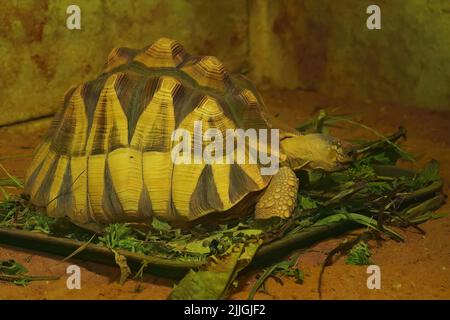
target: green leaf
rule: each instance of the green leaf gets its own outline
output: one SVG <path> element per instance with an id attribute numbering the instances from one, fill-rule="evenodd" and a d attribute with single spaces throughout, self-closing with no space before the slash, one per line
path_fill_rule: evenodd
<path id="1" fill-rule="evenodd" d="M 131 271 L 127 263 L 126 257 L 117 252 L 116 250 L 112 249 L 111 249 L 114 254 L 116 264 L 119 266 L 121 274 L 120 276 L 120 280 L 119 281 L 121 285 L 127 280 L 131 273 Z"/>
<path id="2" fill-rule="evenodd" d="M 378 154 L 373 157 L 374 158 L 372 159 L 381 164 L 391 164 L 392 162 L 391 158 L 384 152 L 379 154 Z"/>
<path id="3" fill-rule="evenodd" d="M 354 213 L 350 213 L 344 212 L 346 213 L 337 213 L 324 218 L 316 222 L 313 226 L 329 225 L 330 224 L 343 221 L 351 221 L 365 226 L 371 229 L 384 233 L 386 233 L 395 238 L 400 240 L 404 240 L 403 236 L 399 234 L 391 229 L 385 226 L 381 230 L 378 226 L 377 223 L 373 218 L 359 214 Z"/>
<path id="4" fill-rule="evenodd" d="M 87 247 L 93 240 L 97 235 L 97 233 L 95 233 L 91 238 L 74 251 L 68 256 L 63 259 L 62 261 L 66 261 L 70 259 L 87 248 Z"/>
<path id="5" fill-rule="evenodd" d="M 310 197 L 303 195 L 299 194 L 298 197 L 298 207 L 306 210 L 310 209 L 314 209 L 318 207 L 318 202 L 314 200 Z"/>
<path id="6" fill-rule="evenodd" d="M 445 212 L 443 213 L 433 213 L 431 216 L 432 219 L 438 219 L 446 217 L 450 215 L 450 213 L 449 212 Z"/>
<path id="7" fill-rule="evenodd" d="M 440 174 L 440 166 L 438 161 L 434 160 L 431 160 L 425 167 L 416 178 L 417 183 L 421 186 L 424 186 L 432 182 L 438 181 L 441 179 Z"/>
<path id="8" fill-rule="evenodd" d="M 348 255 L 346 260 L 346 264 L 355 265 L 369 265 L 373 264 L 372 260 L 370 259 L 371 255 L 371 253 L 368 246 L 366 242 L 362 241 L 353 246 Z"/>
<path id="9" fill-rule="evenodd" d="M 383 195 L 385 194 L 393 189 L 391 185 L 387 182 L 377 181 L 371 181 L 366 184 L 366 189 L 368 193 L 373 194 L 379 195 Z"/>
<path id="10" fill-rule="evenodd" d="M 325 173 L 319 170 L 312 170 L 308 172 L 308 180 L 311 185 L 314 185 L 318 183 L 325 175 Z"/>
<path id="11" fill-rule="evenodd" d="M 225 255 L 218 257 L 212 257 L 203 269 L 196 271 L 190 270 L 188 274 L 173 289 L 168 299 L 175 300 L 192 300 L 207 299 L 209 300 L 226 299 L 230 286 L 234 281 L 238 273 L 250 263 L 262 242 L 261 240 L 257 242 L 243 243 L 234 244 Z"/>
<path id="12" fill-rule="evenodd" d="M 112 249 L 119 247 L 121 242 L 131 238 L 131 234 L 132 230 L 123 223 L 114 223 L 116 224 L 111 224 L 106 228 L 103 236 L 99 238 L 100 242 L 106 246 Z"/>
<path id="13" fill-rule="evenodd" d="M 33 231 L 38 231 L 46 234 L 50 234 L 51 232 L 52 225 L 55 223 L 55 219 L 46 216 L 41 213 L 37 213 L 31 212 L 30 213 L 26 219 L 24 226 L 25 231 L 26 230 Z"/>
<path id="14" fill-rule="evenodd" d="M 153 217 L 152 220 L 152 227 L 157 230 L 162 231 L 168 231 L 172 229 L 172 227 L 168 223 L 158 219 L 155 217 Z"/>
<path id="15" fill-rule="evenodd" d="M 18 275 L 27 273 L 28 271 L 24 266 L 14 260 L 2 260 L 4 261 L 0 261 L 0 272 L 1 274 L 14 275 Z"/>

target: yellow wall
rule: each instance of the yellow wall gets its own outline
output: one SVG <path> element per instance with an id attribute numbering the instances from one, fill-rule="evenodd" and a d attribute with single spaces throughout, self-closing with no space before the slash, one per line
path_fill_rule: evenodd
<path id="1" fill-rule="evenodd" d="M 278 87 L 293 88 L 302 88 L 326 93 L 332 96 L 346 97 L 358 100 L 371 100 L 379 103 L 409 105 L 438 109 L 450 109 L 450 0 L 444 0 L 291 0 L 250 0 L 251 5 L 250 26 L 250 34 L 255 36 L 250 38 L 250 54 L 253 67 L 252 77 L 258 81 L 266 81 Z M 381 30 L 368 30 L 365 23 L 369 15 L 366 12 L 367 6 L 377 4 L 381 10 Z"/>
<path id="2" fill-rule="evenodd" d="M 0 124 L 10 123 L 49 114 L 56 110 L 64 93 L 70 86 L 92 79 L 99 74 L 111 49 L 121 46 L 141 48 L 164 36 L 176 39 L 185 45 L 187 50 L 200 54 L 215 54 L 234 70 L 238 69 L 244 60 L 247 52 L 247 21 L 246 2 L 239 0 L 215 1 L 191 0 L 168 1 L 164 0 L 131 1 L 117 0 L 6 0 L 0 2 L 0 66 L 2 76 L 0 78 L 0 110 L 6 112 L 0 112 Z M 71 4 L 77 4 L 81 9 L 81 30 L 67 30 L 66 25 L 66 9 Z"/>
<path id="3" fill-rule="evenodd" d="M 178 39 L 191 53 L 217 55 L 231 71 L 248 71 L 250 78 L 259 84 L 266 83 L 276 88 L 300 88 L 322 92 L 339 97 L 441 109 L 450 108 L 450 0 L 369 1 L 363 0 L 225 0 L 210 1 L 198 0 L 137 0 L 133 1 L 109 0 L 8 0 L 0 2 L 0 68 L 2 72 L 0 79 L 0 125 L 50 114 L 55 111 L 64 92 L 71 86 L 93 78 L 99 73 L 110 50 L 118 46 L 142 47 L 163 36 Z M 366 28 L 366 6 L 375 3 L 381 6 L 382 12 L 382 30 L 370 31 Z M 66 25 L 66 7 L 74 3 L 81 7 L 82 30 L 67 30 Z"/>

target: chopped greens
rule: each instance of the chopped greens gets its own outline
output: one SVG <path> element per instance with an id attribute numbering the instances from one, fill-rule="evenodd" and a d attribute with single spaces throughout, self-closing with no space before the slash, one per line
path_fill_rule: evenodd
<path id="1" fill-rule="evenodd" d="M 360 241 L 351 249 L 347 257 L 346 262 L 347 264 L 354 265 L 369 265 L 373 264 L 372 260 L 371 259 L 371 253 L 369 248 L 366 242 L 364 241 Z"/>

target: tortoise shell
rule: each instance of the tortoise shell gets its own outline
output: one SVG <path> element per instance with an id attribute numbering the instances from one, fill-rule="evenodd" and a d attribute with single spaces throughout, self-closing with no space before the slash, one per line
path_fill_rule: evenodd
<path id="1" fill-rule="evenodd" d="M 210 128 L 218 129 L 225 135 L 225 129 L 242 128 L 262 129 L 270 127 L 264 115 L 264 106 L 252 84 L 241 76 L 229 74 L 217 58 L 209 56 L 190 56 L 177 41 L 164 38 L 141 50 L 122 48 L 115 49 L 110 53 L 103 73 L 96 79 L 72 88 L 66 92 L 62 106 L 55 116 L 49 130 L 38 148 L 27 173 L 25 190 L 34 205 L 45 208 L 48 215 L 54 217 L 68 216 L 73 222 L 80 224 L 103 224 L 121 221 L 148 221 L 154 216 L 170 221 L 192 221 L 213 212 L 226 212 L 237 205 L 246 196 L 266 188 L 271 177 L 260 175 L 260 164 L 174 164 L 170 156 L 174 142 L 170 138 L 176 128 L 184 128 L 193 133 L 193 121 L 202 121 L 203 132 Z"/>

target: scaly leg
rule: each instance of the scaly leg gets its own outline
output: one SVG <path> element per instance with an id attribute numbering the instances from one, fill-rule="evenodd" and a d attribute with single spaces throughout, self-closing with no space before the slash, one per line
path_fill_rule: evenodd
<path id="1" fill-rule="evenodd" d="M 294 210 L 296 204 L 298 188 L 298 179 L 292 169 L 288 167 L 281 167 L 273 177 L 264 193 L 256 204 L 255 217 L 257 219 L 267 219 L 275 216 L 283 218 L 289 218 Z"/>

